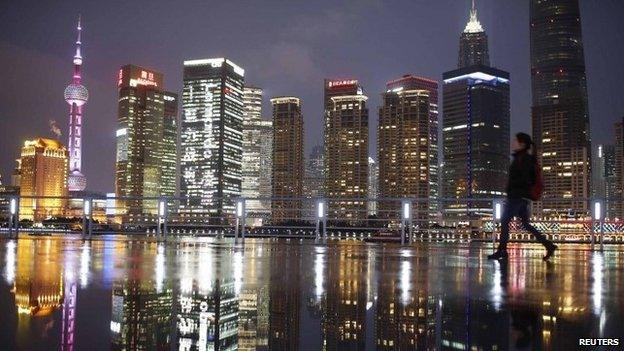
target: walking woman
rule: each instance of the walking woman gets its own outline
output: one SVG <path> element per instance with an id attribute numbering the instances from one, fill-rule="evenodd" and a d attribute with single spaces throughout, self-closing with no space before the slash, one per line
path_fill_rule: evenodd
<path id="1" fill-rule="evenodd" d="M 509 225 L 511 220 L 515 217 L 520 217 L 523 228 L 532 234 L 546 249 L 546 255 L 542 258 L 546 261 L 553 255 L 557 247 L 533 226 L 529 223 L 529 205 L 532 199 L 535 200 L 540 196 L 535 194 L 535 186 L 539 183 L 541 187 L 541 181 L 538 177 L 537 162 L 534 155 L 535 147 L 533 142 L 528 134 L 522 133 L 517 133 L 513 147 L 513 160 L 509 169 L 509 175 L 507 189 L 507 199 L 501 222 L 501 233 L 499 246 L 497 250 L 494 254 L 488 256 L 488 259 L 497 260 L 508 258 L 507 245 L 509 238 Z"/>

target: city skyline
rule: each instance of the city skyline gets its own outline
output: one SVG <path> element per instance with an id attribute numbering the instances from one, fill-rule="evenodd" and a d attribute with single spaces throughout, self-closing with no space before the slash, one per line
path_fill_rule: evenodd
<path id="1" fill-rule="evenodd" d="M 85 139 L 90 141 L 84 146 L 83 167 L 91 190 L 111 191 L 114 183 L 114 152 L 115 106 L 114 72 L 122 63 L 135 62 L 163 72 L 168 77 L 170 91 L 181 92 L 181 62 L 186 59 L 223 55 L 231 58 L 248 71 L 246 81 L 264 88 L 267 96 L 295 94 L 303 97 L 307 129 L 316 132 L 306 133 L 306 153 L 323 138 L 318 131 L 322 114 L 322 93 L 318 87 L 324 78 L 357 76 L 366 88 L 372 110 L 380 105 L 384 83 L 390 78 L 410 73 L 440 80 L 442 71 L 456 64 L 457 41 L 468 20 L 470 2 L 438 3 L 430 9 L 419 8 L 416 4 L 398 4 L 392 7 L 373 2 L 357 8 L 357 17 L 349 16 L 349 7 L 343 3 L 327 6 L 325 10 L 300 19 L 311 27 L 309 33 L 289 22 L 292 34 L 303 39 L 298 47 L 273 28 L 263 35 L 276 37 L 278 43 L 262 48 L 246 39 L 234 45 L 228 40 L 197 47 L 190 44 L 199 40 L 198 35 L 189 35 L 187 45 L 175 44 L 178 48 L 176 55 L 161 55 L 151 39 L 130 45 L 135 35 L 143 35 L 151 29 L 142 18 L 140 29 L 121 38 L 116 31 L 106 38 L 103 33 L 123 19 L 111 18 L 86 5 L 65 4 L 52 9 L 45 5 L 30 8 L 28 15 L 35 18 L 29 31 L 18 31 L 11 14 L 21 12 L 19 5 L 10 5 L 2 33 L 16 34 L 9 38 L 0 35 L 0 44 L 4 49 L 0 61 L 6 67 L 12 67 L 11 72 L 4 70 L 15 90 L 0 94 L 0 122 L 5 130 L 10 127 L 16 131 L 1 142 L 0 168 L 4 180 L 8 179 L 23 139 L 48 135 L 48 119 L 64 121 L 67 107 L 60 95 L 67 82 L 67 55 L 75 49 L 72 42 L 77 12 L 82 13 L 86 41 L 84 79 L 91 93 L 84 129 Z M 519 130 L 530 131 L 530 82 L 528 40 L 528 3 L 477 1 L 479 20 L 488 33 L 492 65 L 509 70 L 514 78 L 511 100 L 512 133 Z M 621 4 L 607 4 L 597 10 L 581 4 L 589 93 L 589 108 L 594 127 L 592 134 L 594 143 L 611 143 L 611 127 L 607 133 L 596 129 L 596 125 L 610 125 L 624 113 L 624 104 L 615 98 L 613 91 L 621 68 L 612 61 L 617 55 L 600 55 L 598 47 L 619 49 L 614 43 L 618 36 L 603 34 L 621 32 L 620 27 L 612 18 Z M 379 12 L 381 22 L 397 16 L 397 31 L 413 33 L 415 41 L 428 43 L 432 49 L 422 53 L 406 50 L 398 57 L 386 61 L 375 52 L 390 49 L 393 40 L 382 41 L 392 33 L 381 29 L 376 34 L 361 26 L 374 11 Z M 352 38 L 354 32 L 348 24 L 361 28 L 369 39 L 353 46 L 329 47 L 321 51 L 328 58 L 320 60 L 315 48 L 328 37 L 330 28 L 344 32 L 338 42 Z M 371 115 L 369 155 L 375 154 L 377 116 Z M 24 104 L 26 87 L 38 97 L 38 104 Z M 426 22 L 431 16 L 437 25 L 417 24 L 408 21 L 414 16 Z M 44 41 L 40 39 L 46 22 L 55 28 Z M 108 44 L 123 49 L 123 55 L 107 51 Z M 399 16 L 396 11 L 399 7 L 412 12 L 413 16 Z M 44 12 L 53 15 L 63 10 L 56 20 L 40 17 Z M 174 41 L 169 34 L 159 43 L 166 47 Z M 250 33 L 245 28 L 239 32 L 226 34 L 236 37 Z M 281 54 L 280 58 L 266 55 L 265 50 Z M 275 11 L 275 5 L 267 2 L 266 11 Z M 265 55 L 267 60 L 252 59 L 257 55 Z M 354 57 L 364 57 L 363 63 L 355 62 Z M 32 69 L 32 74 L 23 74 L 27 68 Z M 89 166 L 96 154 L 98 161 Z M 282 11 L 294 11 L 289 5 Z M 182 6 L 178 11 L 187 11 L 188 7 Z M 510 42 L 515 36 L 524 39 Z M 267 110 L 268 98 L 262 105 Z M 163 11 L 162 5 L 153 11 Z M 375 70 L 369 67 L 374 60 Z M 64 131 L 62 141 L 68 136 Z M 58 123 L 65 129 L 65 123 Z"/>

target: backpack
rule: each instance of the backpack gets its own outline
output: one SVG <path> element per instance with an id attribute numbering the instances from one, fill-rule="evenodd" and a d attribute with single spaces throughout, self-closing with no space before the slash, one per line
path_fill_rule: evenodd
<path id="1" fill-rule="evenodd" d="M 530 190 L 530 199 L 534 201 L 537 201 L 541 199 L 544 189 L 544 185 L 541 166 L 536 161 L 535 168 L 535 180 L 534 184 L 531 185 Z"/>

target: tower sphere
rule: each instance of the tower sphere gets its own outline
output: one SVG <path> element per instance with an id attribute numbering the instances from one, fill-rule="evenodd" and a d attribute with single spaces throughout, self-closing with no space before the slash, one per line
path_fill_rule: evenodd
<path id="1" fill-rule="evenodd" d="M 67 86 L 64 92 L 64 97 L 68 104 L 76 104 L 77 106 L 81 106 L 87 102 L 89 96 L 87 88 L 81 84 L 72 83 Z"/>

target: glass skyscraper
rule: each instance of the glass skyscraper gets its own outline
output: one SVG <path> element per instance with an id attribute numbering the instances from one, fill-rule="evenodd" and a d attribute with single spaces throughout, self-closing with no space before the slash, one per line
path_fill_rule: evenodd
<path id="1" fill-rule="evenodd" d="M 149 197 L 153 199 L 141 200 L 128 199 L 118 200 L 120 209 L 127 221 L 137 221 L 145 215 L 157 215 L 157 197 L 162 196 L 172 197 L 176 195 L 176 174 L 178 121 L 177 123 L 178 100 L 177 94 L 163 91 L 163 75 L 158 72 L 134 65 L 125 65 L 118 72 L 118 128 L 116 132 L 116 197 Z"/>
<path id="2" fill-rule="evenodd" d="M 185 61 L 183 75 L 184 82 L 183 93 L 183 115 L 181 123 L 181 137 L 180 184 L 181 198 L 180 212 L 190 221 L 203 221 L 204 217 L 221 218 L 228 213 L 233 213 L 233 198 L 241 195 L 243 140 L 243 102 L 244 70 L 227 58 L 211 58 Z"/>
<path id="3" fill-rule="evenodd" d="M 243 156 L 242 179 L 242 196 L 247 199 L 246 208 L 253 220 L 251 224 L 262 224 L 262 220 L 270 215 L 271 201 L 267 198 L 271 197 L 272 142 L 273 138 L 272 121 L 263 120 L 261 116 L 262 98 L 262 88 L 247 86 L 244 89 L 243 136 Z"/>
<path id="4" fill-rule="evenodd" d="M 530 25 L 532 100 L 532 128 L 545 185 L 542 201 L 538 203 L 536 209 L 547 216 L 586 214 L 589 195 L 591 191 L 590 178 L 591 152 L 584 54 L 582 39 L 580 13 L 578 0 L 532 0 L 530 4 Z"/>

